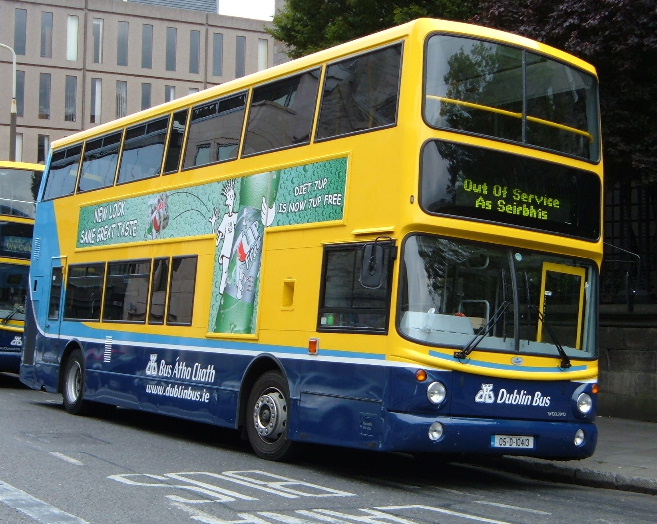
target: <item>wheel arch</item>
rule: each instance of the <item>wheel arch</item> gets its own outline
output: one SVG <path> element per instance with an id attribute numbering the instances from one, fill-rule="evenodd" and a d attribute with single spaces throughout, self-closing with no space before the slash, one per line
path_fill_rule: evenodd
<path id="1" fill-rule="evenodd" d="M 244 427 L 246 420 L 246 412 L 249 395 L 255 383 L 261 375 L 269 371 L 278 371 L 287 382 L 289 387 L 289 380 L 283 364 L 275 356 L 264 354 L 255 358 L 249 365 L 245 371 L 241 384 L 238 401 L 238 412 L 237 423 L 238 427 Z"/>

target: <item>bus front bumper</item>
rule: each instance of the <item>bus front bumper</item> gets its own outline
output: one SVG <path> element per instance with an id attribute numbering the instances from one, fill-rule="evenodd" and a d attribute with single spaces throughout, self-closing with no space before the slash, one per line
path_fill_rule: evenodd
<path id="1" fill-rule="evenodd" d="M 565 460 L 586 458 L 593 454 L 597 441 L 597 426 L 589 421 L 550 421 L 426 416 L 403 413 L 388 412 L 386 428 L 382 445 L 383 450 L 417 453 L 458 454 L 498 456 L 504 455 L 527 456 Z"/>

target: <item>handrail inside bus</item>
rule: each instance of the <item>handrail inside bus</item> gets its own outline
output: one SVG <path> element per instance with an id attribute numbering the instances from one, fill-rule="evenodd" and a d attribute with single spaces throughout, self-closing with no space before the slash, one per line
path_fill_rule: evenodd
<path id="1" fill-rule="evenodd" d="M 431 99 L 438 100 L 442 102 L 474 108 L 500 114 L 506 116 L 521 119 L 523 115 L 520 113 L 470 102 L 433 95 L 425 95 Z M 549 126 L 583 136 L 587 138 L 589 143 L 593 143 L 594 139 L 593 135 L 589 132 L 540 118 L 527 115 L 527 120 L 537 123 Z"/>

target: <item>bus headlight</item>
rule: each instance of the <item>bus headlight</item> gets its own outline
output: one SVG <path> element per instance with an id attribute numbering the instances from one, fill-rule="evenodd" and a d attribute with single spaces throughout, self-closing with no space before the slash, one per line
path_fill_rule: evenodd
<path id="1" fill-rule="evenodd" d="M 575 435 L 574 442 L 575 446 L 579 447 L 584 443 L 585 439 L 585 434 L 583 430 L 582 429 L 578 429 Z"/>
<path id="2" fill-rule="evenodd" d="M 588 414 L 591 410 L 593 406 L 593 401 L 591 397 L 588 393 L 581 393 L 577 398 L 577 408 L 579 412 L 583 415 Z"/>
<path id="3" fill-rule="evenodd" d="M 447 392 L 445 386 L 442 382 L 436 381 L 428 385 L 427 391 L 427 395 L 428 399 L 432 404 L 437 405 L 441 404 L 445 400 Z"/>
<path id="4" fill-rule="evenodd" d="M 439 422 L 435 422 L 430 425 L 428 435 L 431 441 L 435 441 L 439 440 L 442 436 L 444 431 L 444 426 Z"/>

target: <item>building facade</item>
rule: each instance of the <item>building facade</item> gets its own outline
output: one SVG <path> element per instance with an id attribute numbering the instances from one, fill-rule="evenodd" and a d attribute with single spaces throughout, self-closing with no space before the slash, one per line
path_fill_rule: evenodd
<path id="1" fill-rule="evenodd" d="M 181 9 L 148 3 L 117 0 L 3 0 L 0 4 L 0 42 L 14 49 L 17 55 L 16 94 L 17 103 L 16 160 L 44 163 L 51 141 L 114 119 L 274 65 L 274 40 L 264 29 L 265 21 L 224 16 L 202 9 L 211 2 L 196 0 L 192 9 Z M 10 113 L 13 78 L 11 51 L 0 47 L 0 158 L 7 159 L 9 155 Z"/>

